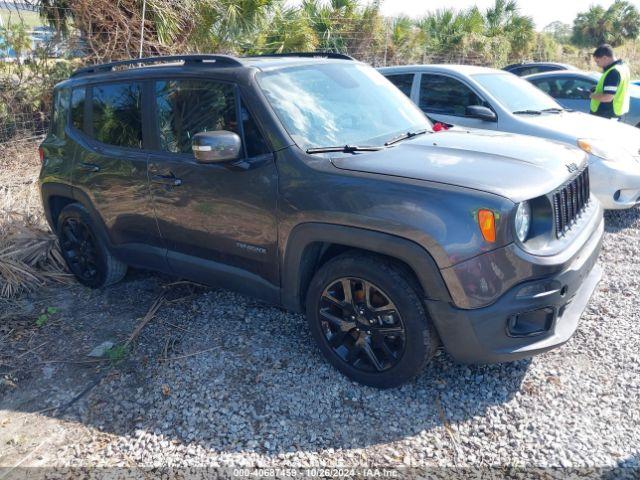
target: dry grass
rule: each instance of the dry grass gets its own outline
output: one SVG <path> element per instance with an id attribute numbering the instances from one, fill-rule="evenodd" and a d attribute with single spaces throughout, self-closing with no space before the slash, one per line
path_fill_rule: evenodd
<path id="1" fill-rule="evenodd" d="M 53 281 L 62 282 L 70 281 L 70 277 L 65 272 L 64 262 L 58 249 L 55 236 L 50 232 L 43 214 L 37 179 L 40 166 L 36 139 L 26 139 L 0 145 L 0 299 L 15 299 L 22 293 L 40 288 Z"/>
<path id="2" fill-rule="evenodd" d="M 619 47 L 615 48 L 616 56 L 624 60 L 630 67 L 633 78 L 640 77 L 640 40 L 636 41 L 630 41 Z M 598 71 L 597 67 L 594 63 L 592 57 L 593 48 L 578 50 L 572 53 L 565 53 L 556 60 L 573 65 L 583 70 L 590 71 Z"/>

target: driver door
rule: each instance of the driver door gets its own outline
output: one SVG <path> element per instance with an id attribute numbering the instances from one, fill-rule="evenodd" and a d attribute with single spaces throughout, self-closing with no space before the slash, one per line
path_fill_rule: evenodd
<path id="1" fill-rule="evenodd" d="M 167 259 L 170 268 L 178 275 L 212 285 L 220 285 L 259 296 L 269 300 L 277 299 L 278 274 L 276 224 L 277 173 L 273 154 L 249 111 L 241 102 L 238 87 L 232 84 L 208 79 L 177 78 L 156 80 L 154 90 L 154 107 L 157 120 L 155 151 L 149 155 L 148 173 L 152 198 L 159 230 L 168 250 Z M 225 163 L 203 164 L 196 162 L 190 142 L 197 132 L 227 130 L 240 134 L 242 145 L 241 159 Z"/>
<path id="2" fill-rule="evenodd" d="M 471 106 L 485 106 L 491 108 L 489 104 L 485 101 L 469 87 L 457 79 L 441 74 L 423 73 L 421 76 L 418 97 L 418 104 L 422 111 L 432 120 L 459 126 L 481 129 L 497 129 L 497 122 L 486 121 L 466 115 L 466 107 Z"/>
<path id="3" fill-rule="evenodd" d="M 557 100 L 566 108 L 588 113 L 590 110 L 590 97 L 591 89 L 595 88 L 597 82 L 571 77 L 561 77 L 557 79 L 558 89 Z"/>

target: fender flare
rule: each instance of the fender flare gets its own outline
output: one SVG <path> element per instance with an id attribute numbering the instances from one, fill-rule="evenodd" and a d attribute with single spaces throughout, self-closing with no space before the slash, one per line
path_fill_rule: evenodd
<path id="1" fill-rule="evenodd" d="M 45 183 L 41 183 L 40 188 L 40 192 L 42 204 L 46 220 L 50 227 L 53 233 L 56 231 L 56 221 L 52 218 L 51 199 L 53 197 L 62 197 L 72 199 L 74 198 L 71 186 L 63 183 L 51 182 L 47 182 Z"/>
<path id="2" fill-rule="evenodd" d="M 451 301 L 451 297 L 436 262 L 427 250 L 413 241 L 387 233 L 359 228 L 340 225 L 314 222 L 299 224 L 291 230 L 285 248 L 281 270 L 282 285 L 281 302 L 285 308 L 296 311 L 303 311 L 301 286 L 305 270 L 305 252 L 308 247 L 318 242 L 355 248 L 389 256 L 403 262 L 411 268 L 415 274 L 429 300 Z M 318 259 L 313 257 L 314 262 Z"/>
<path id="3" fill-rule="evenodd" d="M 94 207 L 88 196 L 81 190 L 72 186 L 61 183 L 49 182 L 41 185 L 41 195 L 46 219 L 54 233 L 57 227 L 57 222 L 52 218 L 52 214 L 50 202 L 51 198 L 57 196 L 68 198 L 81 205 L 87 210 L 98 232 L 96 232 L 107 245 L 111 248 L 113 245 L 108 235 L 106 226 L 101 216 Z"/>

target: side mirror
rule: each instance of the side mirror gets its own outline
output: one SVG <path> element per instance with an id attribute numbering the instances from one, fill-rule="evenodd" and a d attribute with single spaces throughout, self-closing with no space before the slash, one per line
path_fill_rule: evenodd
<path id="1" fill-rule="evenodd" d="M 236 133 L 224 130 L 205 132 L 197 133 L 192 140 L 192 150 L 197 161 L 205 164 L 226 162 L 239 159 L 241 147 L 241 139 Z"/>
<path id="2" fill-rule="evenodd" d="M 467 117 L 476 118 L 484 121 L 493 122 L 497 121 L 497 116 L 492 110 L 487 107 L 483 106 L 474 105 L 472 106 L 467 106 L 465 110 L 465 114 Z"/>

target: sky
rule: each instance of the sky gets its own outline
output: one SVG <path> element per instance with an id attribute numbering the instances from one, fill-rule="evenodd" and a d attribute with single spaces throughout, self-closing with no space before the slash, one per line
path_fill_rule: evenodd
<path id="1" fill-rule="evenodd" d="M 532 17 L 536 24 L 536 28 L 540 30 L 553 21 L 558 20 L 572 25 L 574 19 L 578 12 L 586 11 L 591 5 L 598 4 L 606 8 L 612 4 L 614 0 L 519 0 L 519 5 L 521 13 Z M 441 1 L 427 0 L 382 0 L 381 10 L 384 16 L 395 16 L 403 14 L 413 17 L 418 17 L 428 12 L 443 8 L 466 9 L 476 4 L 482 11 L 494 4 L 494 0 L 445 0 Z M 631 3 L 637 3 L 640 7 L 640 0 L 631 0 Z"/>

